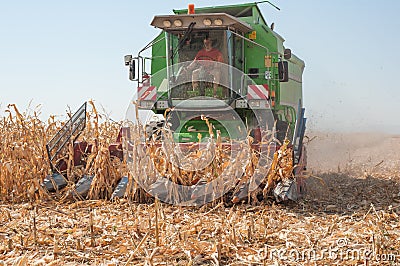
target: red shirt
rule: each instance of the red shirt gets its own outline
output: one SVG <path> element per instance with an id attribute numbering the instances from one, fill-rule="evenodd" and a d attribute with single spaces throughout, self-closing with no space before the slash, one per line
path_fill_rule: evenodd
<path id="1" fill-rule="evenodd" d="M 220 62 L 224 62 L 223 61 L 222 53 L 218 50 L 219 49 L 213 48 L 209 51 L 205 51 L 207 50 L 203 48 L 196 54 L 195 59 L 196 60 L 211 60 Z"/>

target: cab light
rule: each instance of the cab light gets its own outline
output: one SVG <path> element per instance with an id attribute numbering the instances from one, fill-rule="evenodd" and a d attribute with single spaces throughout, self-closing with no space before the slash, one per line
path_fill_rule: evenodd
<path id="1" fill-rule="evenodd" d="M 164 27 L 171 27 L 171 21 L 168 20 L 164 20 L 163 23 Z"/>
<path id="2" fill-rule="evenodd" d="M 212 22 L 211 21 L 211 20 L 207 18 L 203 20 L 203 24 L 206 26 L 210 26 Z"/>
<path id="3" fill-rule="evenodd" d="M 215 19 L 214 22 L 215 25 L 219 26 L 223 25 L 223 23 L 222 19 Z"/>
<path id="4" fill-rule="evenodd" d="M 183 24 L 181 20 L 177 19 L 178 20 L 174 20 L 174 25 L 177 27 L 181 27 Z"/>

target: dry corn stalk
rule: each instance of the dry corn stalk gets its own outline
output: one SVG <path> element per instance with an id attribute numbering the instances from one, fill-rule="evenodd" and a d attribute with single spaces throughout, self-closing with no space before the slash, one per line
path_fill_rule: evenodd
<path id="1" fill-rule="evenodd" d="M 165 138 L 169 138 L 168 142 L 162 142 L 151 141 L 146 143 L 147 148 L 143 150 L 143 146 L 136 145 L 130 154 L 136 166 L 130 169 L 129 184 L 126 195 L 133 198 L 141 186 L 149 187 L 160 176 L 166 177 L 175 183 L 190 186 L 200 182 L 209 183 L 219 177 L 225 172 L 234 176 L 240 169 L 239 161 L 244 159 L 248 161 L 242 176 L 232 180 L 222 179 L 219 185 L 225 187 L 237 183 L 237 185 L 248 183 L 258 163 L 259 156 L 254 150 L 250 153 L 242 152 L 238 154 L 238 158 L 231 158 L 228 151 L 223 149 L 222 142 L 219 132 L 214 136 L 212 125 L 206 117 L 202 117 L 209 129 L 209 133 L 211 137 L 206 149 L 194 149 L 186 154 L 184 162 L 175 155 L 176 146 L 173 141 L 171 132 L 163 132 Z M 0 167 L 0 199 L 21 200 L 49 197 L 40 185 L 44 176 L 50 172 L 45 146 L 46 142 L 63 125 L 52 116 L 48 119 L 47 124 L 40 121 L 36 114 L 32 116 L 20 112 L 15 105 L 9 105 L 8 116 L 3 118 L 1 128 L 4 137 L 2 141 Z M 115 139 L 121 125 L 107 120 L 101 124 L 99 120 L 103 117 L 98 113 L 93 101 L 88 101 L 93 108 L 87 115 L 88 120 L 86 129 L 79 139 L 93 144 L 92 154 L 86 157 L 86 168 L 78 168 L 73 165 L 73 143 L 69 145 L 68 153 L 64 156 L 68 166 L 68 176 L 72 185 L 84 174 L 94 176 L 88 197 L 92 199 L 109 198 L 118 181 L 122 176 L 127 174 L 125 163 L 116 158 L 109 157 L 108 146 Z M 278 152 L 268 175 L 268 189 L 272 188 L 280 179 L 290 177 L 293 166 L 291 159 L 291 151 L 286 141 Z M 131 127 L 131 132 L 135 143 L 140 143 L 144 133 L 141 126 Z M 195 161 L 200 165 L 195 165 L 196 170 L 186 170 L 185 164 L 190 164 Z M 138 176 L 146 176 L 145 184 L 136 184 Z M 240 143 L 250 150 L 251 138 L 246 143 Z M 209 163 L 201 168 L 202 160 Z M 201 134 L 198 141 L 201 142 Z"/>
<path id="2" fill-rule="evenodd" d="M 39 198 L 47 197 L 47 193 L 41 188 L 40 184 L 43 177 L 48 173 L 49 169 L 45 147 L 46 141 L 46 134 L 49 132 L 54 132 L 60 123 L 50 123 L 47 125 L 39 120 L 37 111 L 32 115 L 25 112 L 21 114 L 15 104 L 10 104 L 6 111 L 8 117 L 2 117 L 0 121 L 0 133 L 1 137 L 0 154 L 0 200 L 5 201 L 19 201 L 32 200 Z"/>
<path id="3" fill-rule="evenodd" d="M 289 147 L 290 141 L 287 139 L 285 139 L 283 145 L 279 149 L 279 150 L 274 153 L 273 160 L 267 176 L 267 183 L 264 189 L 263 193 L 265 195 L 274 188 L 277 183 L 282 180 L 287 179 L 294 179 L 293 170 L 294 166 L 293 165 L 293 151 L 292 147 Z"/>
<path id="4" fill-rule="evenodd" d="M 5 117 L 0 117 L 0 133 L 2 137 L 0 141 L 0 200 L 18 202 L 22 201 L 49 198 L 48 194 L 41 186 L 44 177 L 50 173 L 50 167 L 45 146 L 49 139 L 63 126 L 63 122 L 57 121 L 55 116 L 51 116 L 46 122 L 42 122 L 38 117 L 40 113 L 36 110 L 31 114 L 27 112 L 20 112 L 15 104 L 9 104 Z M 80 139 L 94 144 L 94 156 L 88 158 L 89 161 L 85 169 L 74 167 L 73 162 L 73 150 L 72 142 L 69 146 L 68 153 L 61 158 L 67 161 L 69 179 L 73 183 L 84 174 L 97 174 L 90 196 L 92 198 L 98 198 L 103 195 L 109 196 L 112 189 L 119 178 L 126 173 L 123 162 L 111 157 L 108 152 L 108 146 L 111 141 L 115 140 L 120 128 L 120 123 L 107 121 L 99 123 L 100 116 L 97 112 L 94 104 L 91 100 L 92 111 L 87 114 L 89 122 Z"/>

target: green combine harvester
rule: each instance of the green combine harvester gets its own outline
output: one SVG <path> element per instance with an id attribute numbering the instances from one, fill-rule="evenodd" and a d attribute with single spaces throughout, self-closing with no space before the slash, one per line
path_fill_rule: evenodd
<path id="1" fill-rule="evenodd" d="M 153 18 L 151 25 L 161 30 L 160 34 L 138 53 L 138 57 L 125 56 L 125 64 L 130 67 L 129 78 L 138 83 L 137 103 L 141 110 L 150 110 L 161 117 L 169 110 L 173 110 L 168 121 L 178 144 L 199 142 L 199 132 L 202 138 L 210 137 L 207 125 L 202 119 L 202 115 L 209 117 L 213 126 L 214 136 L 218 130 L 223 140 L 242 139 L 249 133 L 254 139 L 254 143 L 262 143 L 262 132 L 273 130 L 280 145 L 286 139 L 290 140 L 293 147 L 293 161 L 296 166 L 294 172 L 298 179 L 296 192 L 292 193 L 288 192 L 290 185 L 276 193 L 283 199 L 297 199 L 303 188 L 303 183 L 299 176 L 306 166 L 306 156 L 303 141 L 305 123 L 302 93 L 302 76 L 305 63 L 284 46 L 284 39 L 273 30 L 273 25 L 268 25 L 258 6 L 259 3 L 195 8 L 192 4 L 186 9 L 173 11 L 173 15 L 158 15 Z M 163 123 L 162 119 L 148 123 L 148 132 L 151 136 Z"/>
<path id="2" fill-rule="evenodd" d="M 217 138 L 223 149 L 240 153 L 243 148 L 238 143 L 247 141 L 252 151 L 258 154 L 258 168 L 253 166 L 254 176 L 259 175 L 257 186 L 271 186 L 269 179 L 283 171 L 278 159 L 290 151 L 285 160 L 293 166 L 290 170 L 291 178 L 280 178 L 278 183 L 274 185 L 273 194 L 278 201 L 297 200 L 304 191 L 303 172 L 306 168 L 306 152 L 303 142 L 306 120 L 304 113 L 302 93 L 302 75 L 305 63 L 284 46 L 284 40 L 263 17 L 257 5 L 264 2 L 197 8 L 190 4 L 188 9 L 174 10 L 174 14 L 155 16 L 150 24 L 162 31 L 135 56 L 125 55 L 125 65 L 129 67 L 129 79 L 137 83 L 137 94 L 127 110 L 127 121 L 141 120 L 146 130 L 145 141 L 141 144 L 129 139 L 129 128 L 122 129 L 116 142 L 109 147 L 111 155 L 127 161 L 129 167 L 139 159 L 131 157 L 135 150 L 138 157 L 138 146 L 148 146 L 151 141 L 159 141 L 165 150 L 164 155 L 178 147 L 182 150 L 191 149 L 197 144 L 208 150 L 214 150 L 210 145 Z M 70 139 L 76 140 L 86 122 L 86 103 L 78 111 L 66 125 L 49 143 L 47 147 L 53 173 L 44 180 L 47 189 L 54 190 L 67 184 L 62 172 L 66 170 L 66 161 L 57 159 L 63 154 Z M 142 179 L 142 183 L 136 180 L 139 185 L 150 183 L 144 190 L 157 198 L 166 191 L 172 191 L 173 187 L 165 187 L 161 192 L 156 189 L 158 185 L 164 186 L 166 176 L 161 176 L 151 182 L 146 173 L 138 171 L 145 167 L 135 165 L 136 172 L 130 175 Z M 255 187 L 249 188 L 252 181 L 243 181 L 244 171 L 248 177 L 249 168 L 243 166 L 243 173 L 225 177 L 233 180 L 233 186 L 243 190 L 242 197 Z M 90 144 L 80 142 L 74 144 L 75 165 L 82 164 L 82 158 L 92 151 Z M 202 195 L 207 197 L 206 188 L 199 185 L 203 180 L 196 180 L 195 189 L 190 191 L 182 186 L 174 191 L 189 196 L 182 201 L 189 202 L 199 190 L 204 190 Z M 82 197 L 87 194 L 93 175 L 78 182 L 76 189 Z M 128 181 L 128 177 L 122 177 L 114 196 L 123 197 Z M 191 175 L 201 168 L 178 170 L 183 175 L 185 171 Z M 196 165 L 181 156 L 178 168 L 185 163 Z M 171 132 L 172 145 L 168 144 L 165 131 Z M 263 151 L 269 153 L 269 159 L 263 159 Z M 245 158 L 247 164 L 255 163 L 249 158 Z M 239 155 L 230 157 L 232 161 L 238 160 Z M 216 198 L 214 191 L 212 199 Z"/>

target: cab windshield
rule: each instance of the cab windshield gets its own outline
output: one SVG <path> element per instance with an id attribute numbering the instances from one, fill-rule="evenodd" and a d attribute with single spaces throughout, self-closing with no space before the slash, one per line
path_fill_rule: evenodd
<path id="1" fill-rule="evenodd" d="M 229 60 L 227 31 L 223 30 L 201 31 L 193 31 L 171 32 L 167 33 L 168 51 L 168 73 L 170 85 L 170 99 L 175 100 L 183 100 L 195 97 L 210 97 L 222 100 L 226 100 L 231 97 L 231 93 L 229 89 Z"/>

